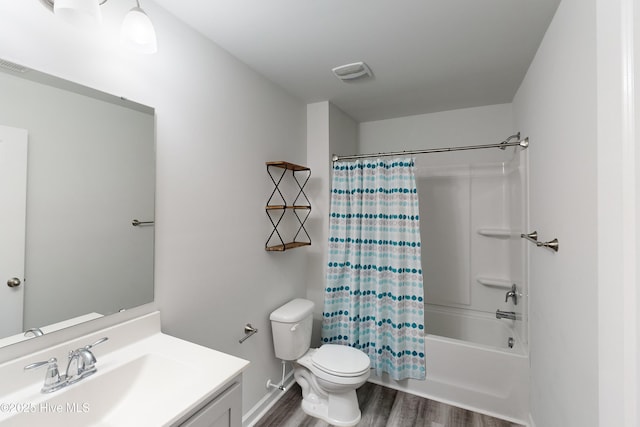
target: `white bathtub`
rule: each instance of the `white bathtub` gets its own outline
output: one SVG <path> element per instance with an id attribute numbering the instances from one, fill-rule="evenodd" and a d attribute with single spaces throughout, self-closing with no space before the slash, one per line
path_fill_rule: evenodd
<path id="1" fill-rule="evenodd" d="M 443 337 L 456 339 L 486 346 L 502 348 L 508 351 L 509 338 L 514 338 L 514 344 L 512 352 L 525 354 L 523 343 L 519 340 L 520 334 L 516 331 L 522 326 L 508 319 L 497 319 L 493 313 L 482 313 L 461 309 L 431 305 L 425 305 L 425 327 L 428 334 Z"/>
<path id="2" fill-rule="evenodd" d="M 509 327 L 512 321 L 492 319 L 486 315 L 477 316 L 461 313 L 448 313 L 445 309 L 427 309 L 425 326 L 427 331 L 425 343 L 427 377 L 425 381 L 412 380 L 394 381 L 386 376 L 380 377 L 372 376 L 370 381 L 442 402 L 527 425 L 529 412 L 528 403 L 528 370 L 529 360 L 513 329 Z M 514 348 L 508 348 L 507 341 L 509 337 L 514 337 Z M 435 335 L 435 332 L 463 338 L 464 340 Z"/>

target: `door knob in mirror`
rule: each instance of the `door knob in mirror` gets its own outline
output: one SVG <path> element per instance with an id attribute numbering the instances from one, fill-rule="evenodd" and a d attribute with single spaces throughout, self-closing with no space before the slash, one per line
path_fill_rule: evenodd
<path id="1" fill-rule="evenodd" d="M 15 277 L 10 279 L 7 282 L 7 286 L 11 288 L 19 287 L 21 284 L 21 280 L 18 278 Z"/>

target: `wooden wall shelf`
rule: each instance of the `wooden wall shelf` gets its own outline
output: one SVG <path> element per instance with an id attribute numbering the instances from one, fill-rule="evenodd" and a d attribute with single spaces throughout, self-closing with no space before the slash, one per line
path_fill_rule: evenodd
<path id="1" fill-rule="evenodd" d="M 309 246 L 312 244 L 309 242 L 289 242 L 291 243 L 279 244 L 281 245 L 268 246 L 265 248 L 267 251 L 282 252 L 286 250 L 304 246 Z"/>
<path id="2" fill-rule="evenodd" d="M 309 199 L 304 192 L 304 188 L 308 181 L 311 173 L 310 168 L 283 161 L 274 161 L 270 162 L 266 162 L 267 172 L 274 185 L 274 189 L 266 204 L 265 210 L 269 219 L 273 226 L 273 229 L 265 245 L 265 250 L 269 251 L 282 252 L 286 250 L 311 245 L 311 239 L 305 227 L 305 223 L 310 214 L 311 206 Z M 278 228 L 282 221 L 288 211 L 292 211 L 299 225 L 296 232 L 291 241 L 286 242 Z M 287 203 L 283 194 L 280 188 L 280 184 L 287 173 L 287 171 L 291 171 L 291 175 L 299 190 L 291 204 Z M 300 241 L 297 240 L 300 235 L 306 236 L 306 240 Z M 274 168 L 279 169 L 281 173 L 275 176 Z M 277 204 L 273 203 L 274 197 L 282 202 Z M 306 211 L 302 216 L 297 212 Z M 303 181 L 299 179 L 300 174 Z M 270 242 L 275 241 L 275 244 Z"/>

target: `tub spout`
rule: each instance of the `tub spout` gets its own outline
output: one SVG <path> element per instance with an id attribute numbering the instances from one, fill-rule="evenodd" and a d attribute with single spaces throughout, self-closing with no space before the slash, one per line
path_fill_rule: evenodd
<path id="1" fill-rule="evenodd" d="M 512 320 L 516 320 L 516 313 L 511 311 L 508 311 L 496 310 L 496 318 L 498 319 L 502 319 L 504 318 Z"/>

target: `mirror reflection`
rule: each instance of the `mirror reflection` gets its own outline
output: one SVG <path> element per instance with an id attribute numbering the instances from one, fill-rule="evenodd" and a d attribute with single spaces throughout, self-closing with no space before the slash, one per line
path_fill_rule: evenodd
<path id="1" fill-rule="evenodd" d="M 4 240 L 0 254 L 0 346 L 16 340 L 28 329 L 39 328 L 45 332 L 150 302 L 153 298 L 154 197 L 155 191 L 155 126 L 153 109 L 31 70 L 14 67 L 10 70 L 0 61 L 0 97 L 0 197 L 4 204 L 0 214 L 0 233 Z M 144 222 L 136 226 L 134 220 Z"/>

